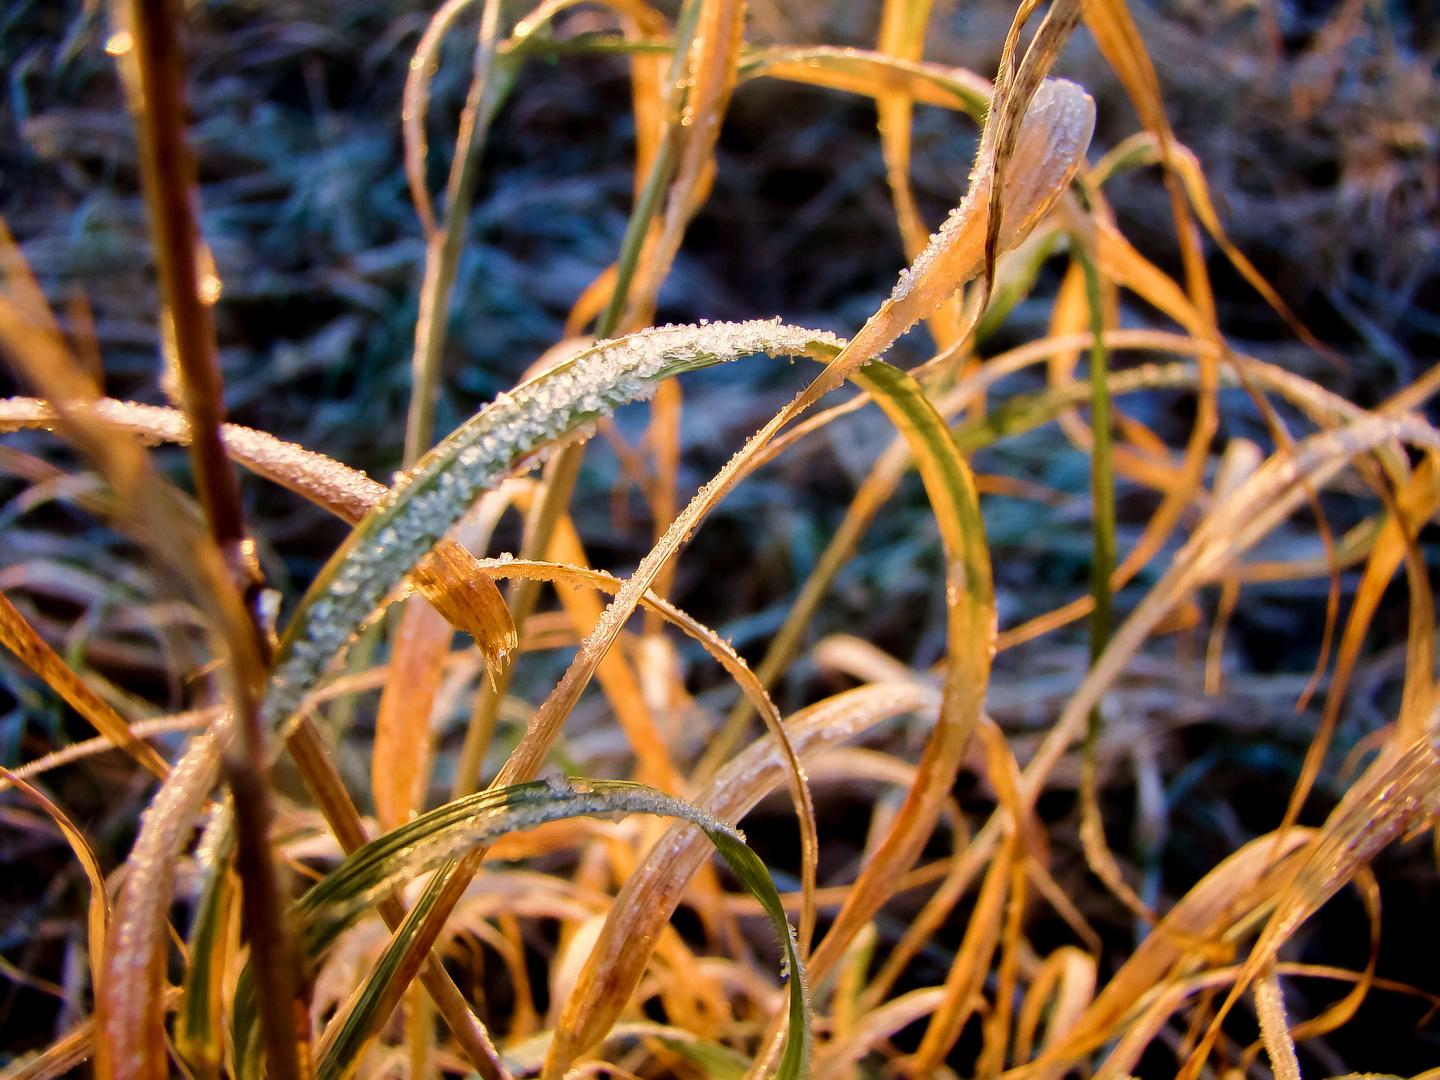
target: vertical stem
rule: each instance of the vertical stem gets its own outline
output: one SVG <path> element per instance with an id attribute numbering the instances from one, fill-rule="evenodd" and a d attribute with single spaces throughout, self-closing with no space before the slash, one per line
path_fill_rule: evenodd
<path id="1" fill-rule="evenodd" d="M 412 362 L 413 380 L 404 451 L 404 467 L 412 467 L 432 444 L 440 363 L 446 337 L 450 301 L 464 239 L 466 223 L 480 171 L 480 164 L 493 98 L 489 91 L 498 30 L 500 0 L 486 0 L 479 31 L 472 80 L 462 116 L 449 178 L 443 229 L 430 239 Z"/>
<path id="2" fill-rule="evenodd" d="M 266 1071 L 271 1080 L 301 1080 L 309 1073 L 308 1065 L 302 1068 L 300 1042 L 309 1042 L 309 1013 L 301 999 L 294 941 L 284 917 L 279 877 L 268 838 L 272 817 L 268 775 L 237 755 L 227 752 L 224 766 L 227 782 L 233 794 L 237 827 L 236 865 L 241 879 L 243 922 L 257 976 L 259 1010 L 266 1055 Z M 251 718 L 241 719 L 246 743 L 250 744 L 259 710 L 251 710 Z"/>
<path id="3" fill-rule="evenodd" d="M 608 304 L 597 320 L 595 334 L 600 338 L 610 337 L 621 323 L 645 238 L 652 220 L 659 208 L 662 195 L 668 185 L 673 169 L 673 133 L 676 129 L 672 123 L 662 140 L 645 186 L 628 222 L 617 261 L 617 278 Z"/>
<path id="4" fill-rule="evenodd" d="M 649 175 L 630 216 L 617 260 L 617 277 L 609 302 L 597 321 L 595 332 L 597 337 L 603 338 L 614 334 L 624 318 L 629 292 L 651 222 L 659 210 L 662 195 L 671 181 L 685 90 L 680 84 L 691 44 L 694 39 L 703 5 L 699 0 L 687 0 L 677 21 L 672 58 L 668 76 L 671 97 L 668 121 Z"/>
<path id="5" fill-rule="evenodd" d="M 523 559 L 544 559 L 556 523 L 570 499 L 583 455 L 583 444 L 569 444 L 552 458 L 546 467 L 544 488 L 528 514 L 520 554 Z M 459 798 L 478 790 L 481 768 L 492 739 L 499 708 L 510 685 L 515 666 L 512 662 L 495 674 L 493 681 L 483 683 L 477 692 L 452 788 L 452 798 Z M 524 622 L 534 610 L 539 597 L 541 582 L 522 578 L 510 594 L 510 609 L 517 631 L 523 633 Z"/>
<path id="6" fill-rule="evenodd" d="M 261 991 L 259 996 L 268 1072 L 274 1080 L 298 1080 L 309 1071 L 302 1063 L 301 1042 L 308 1042 L 308 1011 L 301 997 L 295 943 L 287 923 L 282 877 L 274 861 L 268 835 L 273 815 L 264 735 L 258 709 L 269 642 L 247 603 L 262 585 L 252 543 L 246 535 L 237 477 L 220 440 L 225 411 L 212 306 L 218 295 L 219 281 L 202 261 L 195 165 L 186 136 L 185 59 L 181 37 L 183 13 L 176 0 L 129 0 L 137 92 L 130 102 L 136 119 L 143 182 L 164 313 L 168 316 L 190 435 L 191 466 L 210 532 L 223 561 L 225 573 L 212 575 L 218 608 L 229 612 L 218 627 L 229 647 L 236 718 L 243 732 L 241 753 L 226 752 L 225 774 L 234 795 L 237 829 L 237 865 L 241 874 L 244 922 Z"/>
<path id="7" fill-rule="evenodd" d="M 595 333 L 600 339 L 613 335 L 625 317 L 630 290 L 650 224 L 657 212 L 673 171 L 675 133 L 679 130 L 679 97 L 684 93 L 677 84 L 702 10 L 700 0 L 687 0 L 677 24 L 670 74 L 671 92 L 677 95 L 667 128 L 644 186 L 632 210 L 617 259 L 617 277 L 609 301 L 596 322 Z M 527 520 L 520 557 L 543 560 L 558 516 L 568 505 L 584 450 L 582 443 L 570 443 L 551 458 L 546 470 L 546 484 Z M 513 674 L 513 663 L 477 692 L 452 788 L 452 797 L 458 798 L 477 790 L 482 764 L 491 742 L 498 711 Z M 517 631 L 523 632 L 524 622 L 533 611 L 540 592 L 540 582 L 521 579 L 510 592 L 510 609 Z"/>
<path id="8" fill-rule="evenodd" d="M 237 477 L 221 441 L 224 405 L 212 306 L 220 285 L 212 270 L 202 263 L 203 242 L 200 234 L 195 165 L 186 134 L 187 108 L 181 10 L 175 0 L 131 0 L 130 7 L 139 92 L 132 104 L 138 130 L 142 177 L 162 300 L 168 316 L 183 387 L 183 404 L 190 429 L 190 456 L 198 493 L 213 537 L 243 592 L 256 584 L 253 549 L 246 538 Z"/>
<path id="9" fill-rule="evenodd" d="M 1089 623 L 1089 648 L 1091 666 L 1097 661 L 1109 639 L 1112 620 L 1112 597 L 1110 581 L 1116 562 L 1115 509 L 1110 397 L 1108 383 L 1108 353 L 1103 341 L 1104 321 L 1099 273 L 1086 246 L 1089 237 L 1076 235 L 1074 239 L 1075 255 L 1083 270 L 1093 339 L 1090 356 L 1092 450 L 1091 459 L 1092 531 L 1092 563 L 1090 576 L 1094 607 Z M 1091 711 L 1085 736 L 1083 770 L 1093 781 L 1096 747 L 1103 721 L 1098 703 Z"/>
<path id="10" fill-rule="evenodd" d="M 1093 543 L 1091 583 L 1095 606 L 1090 622 L 1090 657 L 1093 665 L 1109 640 L 1112 621 L 1112 597 L 1110 581 L 1117 559 L 1115 488 L 1112 441 L 1111 403 L 1108 380 L 1108 353 L 1104 343 L 1104 319 L 1099 272 L 1086 251 L 1080 257 L 1084 273 L 1093 339 L 1090 356 L 1092 451 L 1091 478 Z"/>

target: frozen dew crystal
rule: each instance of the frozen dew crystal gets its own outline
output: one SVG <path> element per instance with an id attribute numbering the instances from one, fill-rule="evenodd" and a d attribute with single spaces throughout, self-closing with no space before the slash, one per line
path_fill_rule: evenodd
<path id="1" fill-rule="evenodd" d="M 293 714 L 320 680 L 327 665 L 419 561 L 479 497 L 561 438 L 573 436 L 600 416 L 629 401 L 648 398 L 665 377 L 759 353 L 829 359 L 844 343 L 833 334 L 785 325 L 778 319 L 657 327 L 593 346 L 496 399 L 398 479 L 386 498 L 361 523 L 309 591 L 282 642 L 263 716 L 272 727 Z"/>

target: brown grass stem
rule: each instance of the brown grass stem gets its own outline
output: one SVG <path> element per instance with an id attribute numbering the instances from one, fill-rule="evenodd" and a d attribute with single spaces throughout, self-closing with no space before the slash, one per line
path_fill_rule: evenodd
<path id="1" fill-rule="evenodd" d="M 162 331 L 171 339 L 182 388 L 182 403 L 191 430 L 190 451 L 196 486 L 214 540 L 224 556 L 238 587 L 248 595 L 259 583 L 259 572 L 245 528 L 237 476 L 226 454 L 220 434 L 225 415 L 213 310 L 221 287 L 200 232 L 196 169 L 187 134 L 188 118 L 183 10 L 175 0 L 128 0 L 137 88 L 130 102 L 136 123 L 152 244 L 162 300 Z"/>

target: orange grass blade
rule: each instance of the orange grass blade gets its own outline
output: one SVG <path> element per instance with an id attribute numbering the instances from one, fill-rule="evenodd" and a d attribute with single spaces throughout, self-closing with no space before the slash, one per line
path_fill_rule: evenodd
<path id="1" fill-rule="evenodd" d="M 372 754 L 371 783 L 377 816 L 383 830 L 389 831 L 408 821 L 422 805 L 429 774 L 431 712 L 442 673 L 442 663 L 454 633 L 453 625 L 424 598 L 416 595 L 407 600 L 393 643 L 389 677 L 378 706 Z"/>
<path id="2" fill-rule="evenodd" d="M 1380 983 L 1375 977 L 1381 942 L 1381 896 L 1374 872 L 1367 866 L 1362 866 L 1357 872 L 1352 882 L 1360 896 L 1370 926 L 1370 948 L 1365 967 L 1360 973 L 1348 973 L 1356 983 L 1347 994 L 1315 1016 L 1292 1026 L 1291 1033 L 1294 1039 L 1299 1040 L 1322 1036 L 1346 1024 L 1354 1016 L 1372 988 Z M 1277 971 L 1283 966 L 1276 964 Z"/>
<path id="3" fill-rule="evenodd" d="M 111 912 L 104 874 L 88 841 L 63 810 L 38 789 L 12 771 L 0 765 L 0 776 L 43 810 L 58 826 L 81 865 L 90 884 L 90 896 L 88 904 L 88 948 L 93 988 L 101 985 L 104 966 L 104 956 Z"/>
<path id="4" fill-rule="evenodd" d="M 799 820 L 802 843 L 802 889 L 805 896 L 798 938 L 804 949 L 814 922 L 814 865 L 818 847 L 813 807 L 804 773 L 789 743 L 777 712 L 766 691 L 732 647 L 711 630 L 651 592 L 641 599 L 648 612 L 672 623 L 708 650 L 737 682 L 746 700 L 758 711 L 787 752 L 790 794 Z M 608 575 L 584 569 L 583 549 L 568 516 L 561 517 L 552 540 L 552 551 L 566 561 L 559 565 L 512 559 L 479 564 L 482 572 L 552 581 L 567 609 L 583 619 L 598 619 L 601 606 L 576 586 L 585 585 L 613 595 L 622 583 Z M 628 664 L 610 671 L 608 686 L 602 676 L 604 665 L 596 673 L 643 765 L 649 758 L 653 767 L 673 769 L 667 751 L 655 735 L 647 710 L 624 719 L 624 709 L 644 708 L 644 702 Z M 639 748 L 652 738 L 658 746 L 647 755 Z M 672 781 L 682 788 L 687 786 L 676 773 Z M 624 660 L 613 652 L 606 660 Z M 637 727 L 643 721 L 649 729 Z"/>
<path id="5" fill-rule="evenodd" d="M 1426 455 L 1398 497 L 1371 549 L 1346 622 L 1320 723 L 1309 747 L 1300 774 L 1287 805 L 1282 827 L 1295 823 L 1320 771 L 1345 699 L 1346 688 L 1383 593 L 1423 524 L 1440 505 L 1440 470 L 1433 455 Z M 1412 742 L 1420 733 L 1414 729 L 1402 733 Z M 1419 594 L 1414 592 L 1412 603 L 1418 602 Z"/>
<path id="6" fill-rule="evenodd" d="M 170 929 L 167 915 L 173 899 L 176 865 L 193 829 L 195 818 L 217 780 L 224 743 L 230 738 L 230 724 L 223 720 L 214 732 L 196 736 L 147 809 L 128 861 L 129 868 L 115 905 L 102 976 L 96 992 L 96 1071 L 101 1080 L 163 1080 L 170 1075 L 165 1043 L 166 969 Z"/>
<path id="7" fill-rule="evenodd" d="M 651 421 L 644 436 L 654 455 L 654 475 L 647 494 L 654 523 L 653 539 L 658 540 L 673 520 L 677 511 L 677 487 L 681 448 L 680 423 L 683 399 L 679 380 L 668 380 L 659 387 L 651 404 Z M 675 567 L 671 563 L 658 574 L 651 591 L 664 598 L 669 595 Z M 647 613 L 646 634 L 653 634 L 659 630 L 659 620 Z"/>
<path id="8" fill-rule="evenodd" d="M 991 156 L 987 164 L 991 177 L 987 185 L 988 208 L 984 252 L 984 286 L 987 299 L 994 282 L 996 261 L 1003 248 L 1012 246 L 1001 241 L 1005 213 L 1013 212 L 995 179 L 1007 175 L 1020 146 L 1020 131 L 1042 85 L 1060 50 L 1082 18 L 1086 5 L 1084 0 L 1053 0 L 1018 68 L 1012 68 L 1012 58 L 1019 32 L 1037 5 L 1036 0 L 1026 0 L 1017 13 L 1007 38 L 982 142 L 982 158 L 985 153 L 983 146 L 988 144 Z M 1033 167 L 1019 158 L 1017 165 L 1021 168 Z"/>
<path id="9" fill-rule="evenodd" d="M 162 780 L 169 775 L 169 765 L 153 747 L 135 737 L 128 723 L 93 691 L 40 637 L 8 599 L 0 592 L 0 641 L 57 693 L 104 737 Z"/>
<path id="10" fill-rule="evenodd" d="M 1026 991 L 1017 1021 L 1014 1054 L 1017 1065 L 1029 1061 L 1042 1017 L 1047 1013 L 1044 1032 L 1040 1045 L 1042 1051 L 1067 1033 L 1079 1019 L 1094 997 L 1097 971 L 1095 958 L 1072 946 L 1061 946 L 1045 958 Z"/>
<path id="11" fill-rule="evenodd" d="M 914 99 L 902 89 L 887 91 L 876 96 L 877 117 L 886 172 L 906 259 L 915 259 L 928 243 L 929 232 L 916 202 L 910 182 L 911 135 Z M 877 50 L 881 54 L 913 63 L 922 59 L 932 0 L 886 0 L 882 11 Z M 957 343 L 961 329 L 961 311 L 953 300 L 941 306 L 928 322 L 937 348 L 944 350 Z"/>
<path id="12" fill-rule="evenodd" d="M 1038 89 L 1018 133 L 1003 187 L 1004 216 L 997 238 L 997 253 L 1019 243 L 1049 210 L 1081 164 L 1094 124 L 1094 105 L 1088 95 L 1072 83 L 1051 79 Z M 857 361 L 879 354 L 915 322 L 932 312 L 941 302 L 984 268 L 994 161 L 988 140 L 984 139 L 965 199 L 901 278 L 891 296 L 851 342 L 850 353 Z"/>
<path id="13" fill-rule="evenodd" d="M 879 1043 L 935 1011 L 944 992 L 942 988 L 932 987 L 908 992 L 865 1014 L 846 1037 L 832 1042 L 819 1054 L 812 1075 L 815 1080 L 839 1080 L 845 1068 L 851 1068 Z"/>
<path id="14" fill-rule="evenodd" d="M 1017 1080 L 1055 1074 L 1112 1038 L 1117 1027 L 1149 994 L 1166 984 L 1168 972 L 1220 929 L 1268 901 L 1293 867 L 1285 861 L 1310 838 L 1311 830 L 1294 829 L 1285 834 L 1270 834 L 1253 840 L 1222 862 L 1185 895 L 1162 919 L 1063 1036 L 1054 1037 L 1040 1056 L 1006 1075 Z M 1237 889 L 1240 882 L 1253 883 L 1251 889 Z"/>
<path id="15" fill-rule="evenodd" d="M 909 61 L 863 49 L 820 46 L 804 47 L 781 46 L 750 51 L 741 58 L 739 73 L 742 81 L 760 77 L 769 77 L 877 98 L 894 93 L 904 93 L 917 102 L 963 112 L 983 123 L 993 88 L 990 81 L 969 70 L 931 62 Z"/>
<path id="16" fill-rule="evenodd" d="M 181 576 L 220 644 L 234 714 L 242 726 L 244 753 L 225 753 L 227 779 L 236 796 L 245 914 L 266 992 L 264 1032 L 272 1050 L 277 1080 L 297 1074 L 300 1068 L 292 1006 L 297 995 L 296 973 L 268 837 L 271 815 L 264 735 L 259 726 L 259 699 L 266 675 L 259 633 L 237 585 L 248 541 L 221 551 L 212 532 L 198 526 L 183 496 L 154 473 L 147 456 L 130 438 L 95 416 L 94 388 L 69 356 L 37 285 L 6 230 L 0 224 L 0 263 L 8 296 L 0 297 L 0 336 L 17 370 L 51 400 L 67 438 L 92 459 L 116 493 L 124 524 L 145 542 L 157 564 Z"/>
<path id="17" fill-rule="evenodd" d="M 557 1075 L 610 1030 L 647 967 L 653 942 L 684 895 L 689 882 L 708 855 L 700 831 L 676 824 L 667 830 L 617 893 L 604 927 L 561 1014 L 547 1059 L 546 1075 Z M 858 733 L 892 715 L 936 707 L 935 692 L 911 684 L 870 686 L 834 696 L 790 717 L 785 726 L 796 754 L 808 756 Z M 768 734 L 735 757 L 696 798 L 697 803 L 722 818 L 737 821 L 783 779 L 786 757 L 777 738 Z"/>
<path id="18" fill-rule="evenodd" d="M 613 649 L 601 659 L 596 671 L 596 676 L 637 758 L 637 780 L 672 794 L 684 796 L 687 786 L 672 761 L 669 750 L 660 737 L 629 661 Z M 556 582 L 556 592 L 578 634 L 583 637 L 593 631 L 603 612 L 603 605 L 591 590 Z M 578 536 L 567 518 L 558 523 L 551 540 L 550 554 L 553 561 L 583 567 L 589 565 Z"/>
<path id="19" fill-rule="evenodd" d="M 1007 837 L 987 873 L 956 957 L 947 974 L 942 1001 L 934 1011 L 918 1049 L 905 1064 L 906 1070 L 912 1076 L 930 1076 L 942 1064 L 979 1002 L 979 994 L 990 968 L 990 961 L 998 942 L 1012 865 L 1016 855 L 1014 836 Z"/>
<path id="20" fill-rule="evenodd" d="M 915 382 L 887 365 L 873 364 L 856 378 L 874 397 L 910 443 L 935 514 L 946 554 L 947 670 L 940 718 L 924 752 L 920 772 L 888 837 L 863 870 L 845 904 L 810 962 L 817 979 L 823 978 L 860 926 L 869 921 L 888 897 L 897 877 L 913 864 L 935 824 L 944 799 L 953 784 L 966 743 L 979 723 L 995 633 L 994 594 L 978 499 L 970 473 L 951 440 L 935 438 L 934 430 L 945 431 L 942 422 Z"/>
<path id="21" fill-rule="evenodd" d="M 518 634 L 506 602 L 490 578 L 478 572 L 476 558 L 463 544 L 443 540 L 430 554 L 420 561 L 411 575 L 411 581 L 422 595 L 451 626 L 471 635 L 484 658 L 493 685 L 499 673 L 507 667 L 518 648 Z"/>
<path id="22" fill-rule="evenodd" d="M 1195 1080 L 1218 1036 L 1222 1021 L 1243 990 L 1259 976 L 1293 932 L 1391 841 L 1440 810 L 1440 753 L 1431 732 L 1409 746 L 1379 758 L 1356 785 L 1352 786 L 1307 847 L 1306 860 L 1280 897 L 1259 938 L 1204 1037 L 1178 1075 L 1184 1080 Z"/>

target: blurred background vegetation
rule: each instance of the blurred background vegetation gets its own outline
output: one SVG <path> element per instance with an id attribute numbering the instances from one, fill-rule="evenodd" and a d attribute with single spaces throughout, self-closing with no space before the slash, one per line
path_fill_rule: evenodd
<path id="1" fill-rule="evenodd" d="M 224 289 L 216 311 L 230 418 L 337 457 L 385 482 L 400 463 L 424 240 L 406 189 L 400 144 L 400 94 L 413 48 L 431 13 L 405 0 L 199 0 L 191 5 L 191 94 L 204 226 Z M 1201 159 L 1225 229 L 1332 354 L 1305 347 L 1217 251 L 1209 251 L 1221 329 L 1238 350 L 1278 364 L 1367 407 L 1408 384 L 1440 354 L 1440 31 L 1435 0 L 1151 0 L 1131 8 L 1159 72 L 1174 132 Z M 1328 584 L 1321 578 L 1247 586 L 1226 638 L 1223 693 L 1206 695 L 1201 677 L 1215 590 L 1140 657 L 1106 703 L 1117 722 L 1101 751 L 1110 844 L 1139 868 L 1149 898 L 1180 895 L 1224 855 L 1279 822 L 1319 713 L 1292 709 L 1318 658 Z M 511 384 L 557 339 L 574 299 L 615 257 L 630 209 L 635 140 L 623 57 L 567 55 L 528 62 L 490 132 L 451 315 L 437 427 L 445 432 Z M 657 322 L 765 317 L 852 334 L 888 293 L 904 261 L 869 99 L 764 79 L 740 85 L 723 126 L 714 191 L 694 221 L 660 300 Z M 156 294 L 131 124 L 105 44 L 112 30 L 99 4 L 10 0 L 0 10 L 0 63 L 9 82 L 0 114 L 0 210 L 72 336 L 96 343 L 109 395 L 158 403 Z M 802 443 L 724 501 L 681 561 L 673 599 L 756 660 L 891 432 L 879 417 L 860 412 Z M 158 604 L 135 546 L 56 501 L 17 506 L 20 485 L 6 479 L 0 586 L 53 644 L 135 717 L 185 708 L 191 697 L 150 626 L 185 617 Z M 1051 425 L 976 455 L 975 470 L 1014 481 L 985 502 L 1002 628 L 1044 613 L 1085 592 L 1089 565 L 1089 458 Z M 41 1046 L 70 1023 L 63 1006 L 34 979 L 64 984 L 73 958 L 76 871 L 52 828 L 10 807 L 0 828 L 1 1055 Z M 809 641 L 843 629 L 922 669 L 944 654 L 938 539 L 919 483 L 910 477 L 825 600 Z M 801 384 L 802 371 L 754 364 L 686 376 L 680 491 L 691 492 Z M 1326 769 L 1301 821 L 1318 824 L 1339 797 L 1345 756 L 1395 715 L 1403 676 L 1408 602 L 1398 583 L 1375 618 Z M 1385 902 L 1380 974 L 1440 994 L 1436 864 L 1426 845 L 1408 844 L 1377 862 Z M 988 707 L 1022 757 L 1087 669 L 1084 623 L 1000 654 Z M 1440 1028 L 1420 1027 L 1424 1001 L 1375 992 L 1351 1025 L 1305 1047 L 1323 1069 L 1414 1072 L 1440 1061 Z M 268 579 L 293 602 L 345 533 L 344 525 L 304 500 L 247 478 L 247 510 Z M 649 510 L 614 451 L 595 439 L 572 507 L 594 564 L 626 573 L 649 548 Z M 145 785 L 111 754 L 53 774 L 50 781 L 111 867 L 125 856 Z M 1073 824 L 1075 770 L 1061 771 L 1042 803 L 1057 878 L 1120 956 L 1135 940 L 1130 915 L 1087 873 Z M 978 132 L 962 114 L 917 107 L 912 181 L 932 228 L 962 195 Z M 82 730 L 9 655 L 0 657 L 0 762 L 11 766 L 81 737 Z M 748 23 L 751 42 L 874 45 L 878 3 L 756 0 Z M 994 0 L 937 4 L 925 58 L 992 74 L 1014 9 Z M 1124 234 L 1172 277 L 1181 274 L 1166 194 L 1155 168 L 1121 174 L 1106 189 Z M 1082 27 L 1057 69 L 1087 86 L 1100 108 L 1092 160 L 1140 128 L 1121 90 Z M 1296 957 L 1363 967 L 1369 937 L 1359 901 L 1344 893 L 1305 929 Z M 826 840 L 821 882 L 858 858 L 871 800 L 839 789 L 820 802 Z M 1044 335 L 1060 270 L 1055 264 L 980 348 L 985 356 Z M 432 89 L 431 132 L 453 132 L 469 81 L 471 41 L 454 34 Z M 777 874 L 798 864 L 793 821 L 778 799 L 751 815 L 748 834 Z M 1185 441 L 1194 398 L 1178 391 L 1130 398 L 1130 413 L 1174 447 Z M 804 658 L 775 692 L 785 713 L 847 682 Z M 594 772 L 621 750 L 606 726 L 578 716 L 564 752 Z M 969 908 L 963 903 L 899 989 L 942 980 Z M 1337 536 L 1375 507 L 1358 484 L 1329 490 L 1322 500 Z M 1225 391 L 1218 442 L 1265 431 L 1240 391 Z M 1121 486 L 1121 550 L 1138 535 L 1158 496 Z M 539 701 L 565 657 L 547 653 L 522 667 L 515 693 Z M 728 690 L 701 664 L 687 685 L 701 709 L 728 709 Z M 435 791 L 446 791 L 467 710 L 459 708 L 441 743 Z M 1269 538 L 1269 558 L 1311 551 L 1309 527 Z M 610 25 L 581 6 L 557 23 L 559 37 Z M 979 821 L 994 795 L 963 777 L 957 793 Z M 896 347 L 903 367 L 930 355 L 923 327 Z M 1156 312 L 1127 297 L 1123 326 L 1160 325 Z M 449 138 L 432 139 L 432 188 L 448 170 Z M 5 445 L 55 457 L 48 437 L 20 434 Z M 374 698 L 361 699 L 352 738 L 363 747 Z M 184 484 L 184 452 L 162 448 L 158 459 Z M 646 422 L 639 408 L 616 418 L 633 443 Z M 1122 615 L 1155 578 L 1143 576 L 1117 600 Z M 1429 528 L 1420 539 L 1433 582 L 1439 549 Z M 1041 387 L 1040 374 L 1008 379 L 1006 394 Z M 519 525 L 506 520 L 498 546 L 514 548 Z M 341 761 L 358 778 L 368 753 Z"/>

